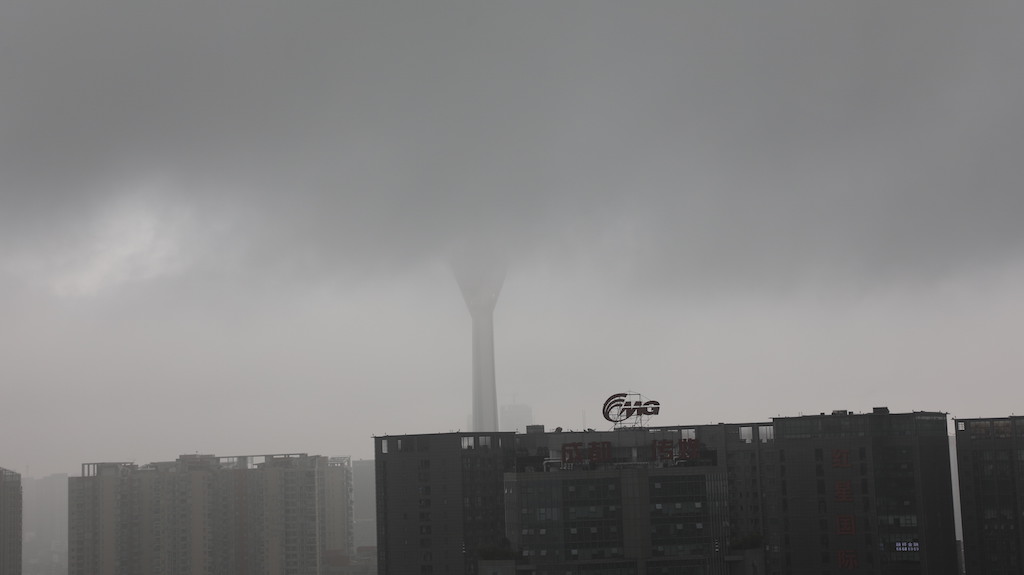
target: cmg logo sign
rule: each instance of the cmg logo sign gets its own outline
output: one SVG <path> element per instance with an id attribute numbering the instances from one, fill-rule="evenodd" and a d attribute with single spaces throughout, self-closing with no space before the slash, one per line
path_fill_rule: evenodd
<path id="1" fill-rule="evenodd" d="M 660 403 L 656 401 L 650 400 L 645 401 L 639 394 L 616 393 L 611 396 L 604 402 L 603 413 L 604 418 L 610 422 L 619 423 L 631 418 L 654 415 L 660 414 Z M 632 400 L 626 399 L 631 396 L 637 399 Z"/>

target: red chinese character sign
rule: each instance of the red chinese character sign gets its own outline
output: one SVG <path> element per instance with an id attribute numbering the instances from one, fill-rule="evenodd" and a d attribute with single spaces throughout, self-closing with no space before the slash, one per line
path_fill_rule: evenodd
<path id="1" fill-rule="evenodd" d="M 573 464 L 582 463 L 602 463 L 611 461 L 612 455 L 611 451 L 612 443 L 607 441 L 600 442 L 591 442 L 587 443 L 579 442 L 566 443 L 562 445 L 561 460 L 563 464 L 569 463 Z"/>
<path id="2" fill-rule="evenodd" d="M 837 469 L 842 468 L 850 468 L 850 454 L 849 449 L 832 449 L 832 467 Z"/>
<path id="3" fill-rule="evenodd" d="M 615 393 L 605 401 L 603 408 L 603 415 L 606 420 L 613 423 L 618 427 L 634 426 L 641 427 L 645 425 L 650 416 L 658 415 L 660 411 L 660 402 L 648 400 L 639 394 L 630 392 L 628 393 Z"/>
<path id="4" fill-rule="evenodd" d="M 839 515 L 836 517 L 837 521 L 837 535 L 856 535 L 857 531 L 856 524 L 856 518 L 852 515 Z"/>
<path id="5" fill-rule="evenodd" d="M 566 443 L 562 445 L 562 463 L 582 463 L 584 460 L 584 444 L 581 442 L 576 442 L 572 443 Z"/>
<path id="6" fill-rule="evenodd" d="M 853 502 L 854 498 L 852 484 L 850 480 L 836 480 L 834 489 L 836 502 Z"/>

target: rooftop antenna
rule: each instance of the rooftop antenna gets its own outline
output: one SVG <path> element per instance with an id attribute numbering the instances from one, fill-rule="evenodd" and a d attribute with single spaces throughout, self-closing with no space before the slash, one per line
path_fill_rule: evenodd
<path id="1" fill-rule="evenodd" d="M 504 261 L 493 252 L 477 251 L 465 251 L 453 258 L 453 270 L 472 319 L 472 431 L 498 431 L 498 417 L 495 375 L 493 313 L 506 273 Z"/>

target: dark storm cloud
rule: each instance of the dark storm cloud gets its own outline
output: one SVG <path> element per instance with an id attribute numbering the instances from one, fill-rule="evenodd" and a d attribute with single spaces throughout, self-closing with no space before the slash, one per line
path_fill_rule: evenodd
<path id="1" fill-rule="evenodd" d="M 118 0 L 11 0 L 0 6 L 0 165 L 4 239 L 29 251 L 91 234 L 90 221 L 152 178 L 171 182 L 159 200 L 208 215 L 199 228 L 227 220 L 261 269 L 304 273 L 345 264 L 397 263 L 431 257 L 483 236 L 495 237 L 523 255 L 548 250 L 560 257 L 585 257 L 648 282 L 792 282 L 821 277 L 860 281 L 866 278 L 933 277 L 1018 257 L 1024 242 L 1021 152 L 1024 124 L 1017 96 L 1024 87 L 1024 41 L 1016 30 L 1024 11 L 1017 3 L 911 2 L 513 2 L 158 2 Z"/>

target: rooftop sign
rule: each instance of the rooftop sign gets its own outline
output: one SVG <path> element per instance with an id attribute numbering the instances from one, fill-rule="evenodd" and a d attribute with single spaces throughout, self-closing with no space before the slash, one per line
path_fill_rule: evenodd
<path id="1" fill-rule="evenodd" d="M 646 400 L 639 393 L 617 393 L 610 396 L 605 402 L 603 408 L 603 416 L 607 421 L 618 424 L 632 420 L 635 425 L 641 425 L 645 416 L 657 415 L 660 411 L 660 402 L 651 400 Z"/>

